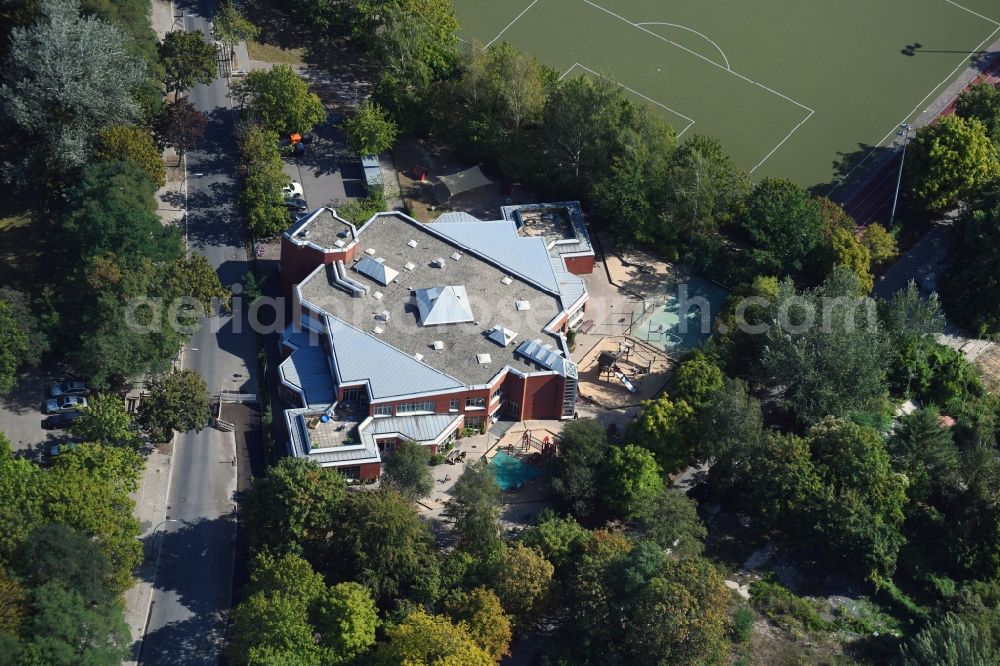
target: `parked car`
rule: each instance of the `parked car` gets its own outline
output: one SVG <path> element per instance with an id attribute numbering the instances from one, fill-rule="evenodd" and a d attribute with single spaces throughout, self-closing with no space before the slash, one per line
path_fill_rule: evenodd
<path id="1" fill-rule="evenodd" d="M 46 418 L 42 426 L 47 429 L 65 429 L 77 419 L 80 415 L 80 411 L 72 411 L 54 414 Z"/>
<path id="2" fill-rule="evenodd" d="M 283 187 L 283 193 L 286 198 L 303 197 L 303 189 L 300 183 L 293 181 Z"/>
<path id="3" fill-rule="evenodd" d="M 288 209 L 294 211 L 299 211 L 303 212 L 307 210 L 308 206 L 305 200 L 297 197 L 289 198 L 285 199 L 285 204 Z"/>
<path id="4" fill-rule="evenodd" d="M 91 392 L 84 381 L 77 380 L 72 380 L 53 385 L 50 388 L 49 394 L 51 398 L 57 398 L 66 395 L 88 396 Z"/>
<path id="5" fill-rule="evenodd" d="M 87 402 L 86 397 L 69 395 L 48 400 L 45 404 L 44 409 L 45 413 L 52 414 L 75 411 L 77 411 L 87 406 Z"/>
<path id="6" fill-rule="evenodd" d="M 81 445 L 83 441 L 77 440 L 64 440 L 66 441 L 61 441 L 54 444 L 50 447 L 49 452 L 50 457 L 56 457 L 65 452 L 73 449 Z"/>

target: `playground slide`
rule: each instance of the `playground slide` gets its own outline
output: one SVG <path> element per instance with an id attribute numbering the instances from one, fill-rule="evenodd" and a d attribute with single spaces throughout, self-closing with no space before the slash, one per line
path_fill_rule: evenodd
<path id="1" fill-rule="evenodd" d="M 620 370 L 615 370 L 614 373 L 616 377 L 620 380 L 630 393 L 636 393 L 638 389 L 633 384 Z"/>

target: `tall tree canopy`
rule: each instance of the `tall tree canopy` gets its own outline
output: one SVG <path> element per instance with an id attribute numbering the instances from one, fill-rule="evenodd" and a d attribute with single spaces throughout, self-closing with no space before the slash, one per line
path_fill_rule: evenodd
<path id="1" fill-rule="evenodd" d="M 808 256 L 821 240 L 822 220 L 818 206 L 802 188 L 787 179 L 769 179 L 759 182 L 750 195 L 740 223 L 754 245 L 751 254 L 758 272 L 777 276 L 797 275 L 803 270 Z"/>
<path id="2" fill-rule="evenodd" d="M 59 176 L 84 165 L 90 155 L 100 130 L 111 125 L 126 123 L 139 116 L 139 107 L 132 93 L 145 80 L 144 64 L 129 52 L 129 40 L 121 30 L 100 19 L 80 16 L 78 0 L 40 0 L 38 20 L 32 25 L 14 29 L 11 34 L 11 47 L 4 67 L 5 75 L 0 91 L 4 112 L 21 134 L 16 138 L 32 148 L 23 152 L 42 173 Z M 30 172 L 17 170 L 20 178 L 26 179 Z"/>
<path id="3" fill-rule="evenodd" d="M 1000 259 L 1000 185 L 995 184 L 982 194 L 971 201 L 952 229 L 946 274 L 941 285 L 942 300 L 951 320 L 961 325 L 974 335 L 1000 334 L 1000 276 L 996 270 Z"/>
<path id="4" fill-rule="evenodd" d="M 288 65 L 276 65 L 268 70 L 255 70 L 250 72 L 243 81 L 234 87 L 235 96 L 252 112 L 257 116 L 264 127 L 281 135 L 286 135 L 295 132 L 308 132 L 326 118 L 326 112 L 321 101 L 317 95 L 309 91 L 307 83 Z"/>
<path id="5" fill-rule="evenodd" d="M 979 119 L 953 115 L 942 117 L 937 123 L 920 128 L 911 142 L 906 164 L 907 178 L 919 203 L 931 210 L 942 210 L 953 206 L 975 192 L 978 188 L 1000 176 L 1000 161 L 997 147 L 987 134 L 987 129 Z"/>

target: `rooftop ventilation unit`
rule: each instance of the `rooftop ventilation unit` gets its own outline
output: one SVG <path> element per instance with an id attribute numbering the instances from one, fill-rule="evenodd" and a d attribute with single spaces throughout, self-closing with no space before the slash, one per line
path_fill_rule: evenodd
<path id="1" fill-rule="evenodd" d="M 515 300 L 515 306 L 518 311 L 525 311 L 530 310 L 530 302 L 526 300 Z"/>
<path id="2" fill-rule="evenodd" d="M 462 255 L 458 252 L 457 251 L 450 255 L 452 259 L 457 261 L 461 259 Z"/>
<path id="3" fill-rule="evenodd" d="M 445 264 L 445 260 L 440 257 L 435 259 L 431 262 L 434 267 L 440 268 L 444 268 Z"/>
<path id="4" fill-rule="evenodd" d="M 370 256 L 374 256 L 376 252 L 377 251 L 373 248 L 365 248 L 365 253 Z"/>
<path id="5" fill-rule="evenodd" d="M 491 358 L 490 354 L 486 353 L 481 353 L 476 355 L 477 362 L 482 365 L 491 363 Z"/>
<path id="6" fill-rule="evenodd" d="M 414 353 L 413 357 L 417 362 L 422 361 L 424 357 L 423 354 L 418 353 Z"/>
<path id="7" fill-rule="evenodd" d="M 415 248 L 419 245 L 416 241 L 412 239 L 408 241 L 407 245 L 411 248 Z"/>
<path id="8" fill-rule="evenodd" d="M 334 241 L 334 245 L 338 248 L 342 248 L 345 246 L 345 242 L 341 239 L 339 238 Z"/>
<path id="9" fill-rule="evenodd" d="M 382 322 L 388 322 L 390 318 L 390 312 L 387 310 L 383 310 L 382 312 L 375 315 L 375 320 Z"/>
<path id="10" fill-rule="evenodd" d="M 443 341 L 439 340 L 435 340 L 432 344 L 432 347 L 436 350 L 440 351 L 444 349 L 444 345 Z"/>
<path id="11" fill-rule="evenodd" d="M 510 285 L 513 281 L 513 279 L 509 276 L 504 276 L 501 281 L 504 285 Z"/>
<path id="12" fill-rule="evenodd" d="M 415 269 L 415 265 L 411 262 L 406 262 L 403 267 L 404 269 L 408 271 L 412 271 Z"/>
<path id="13" fill-rule="evenodd" d="M 377 300 L 381 300 L 384 296 L 383 292 L 376 291 L 373 293 L 373 297 Z"/>
<path id="14" fill-rule="evenodd" d="M 373 332 L 377 335 L 381 335 L 384 331 L 384 329 L 380 327 L 376 326 L 375 328 L 374 326 Z"/>

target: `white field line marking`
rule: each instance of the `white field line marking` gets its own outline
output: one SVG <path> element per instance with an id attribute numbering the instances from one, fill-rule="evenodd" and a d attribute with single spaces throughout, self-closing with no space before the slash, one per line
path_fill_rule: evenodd
<path id="1" fill-rule="evenodd" d="M 940 87 L 952 80 L 958 71 L 967 65 L 968 58 L 978 51 L 1000 31 L 1000 23 L 997 28 L 966 56 L 962 60 L 957 67 L 938 84 L 918 103 L 910 113 L 905 116 L 902 122 L 907 122 Z M 897 125 L 890 130 L 860 162 L 854 167 L 829 190 L 828 194 L 832 193 L 842 184 L 847 181 L 854 172 L 859 168 L 899 129 Z M 945 106 L 945 109 L 961 92 L 960 90 Z"/>
<path id="2" fill-rule="evenodd" d="M 810 111 L 808 115 L 793 128 L 765 157 L 748 172 L 751 174 L 766 161 L 806 122 L 811 118 L 815 111 Z"/>
<path id="3" fill-rule="evenodd" d="M 1000 22 L 998 22 L 974 11 L 963 6 L 951 0 L 944 0 L 949 4 L 987 21 L 995 25 L 1000 26 Z"/>
<path id="4" fill-rule="evenodd" d="M 484 46 L 484 50 L 499 39 L 506 31 L 536 4 L 539 0 L 534 0 L 523 10 L 488 43 Z"/>
<path id="5" fill-rule="evenodd" d="M 717 43 L 700 32 L 689 27 L 678 24 L 662 22 L 645 22 L 633 24 L 638 27 L 650 25 L 656 25 L 674 27 L 694 33 L 710 43 L 719 53 L 725 62 L 725 69 L 732 71 L 731 70 L 731 66 L 725 53 Z"/>
<path id="6" fill-rule="evenodd" d="M 695 121 L 687 116 L 647 96 L 640 93 L 609 77 L 602 75 L 595 71 L 579 63 L 575 63 L 570 68 L 559 77 L 560 81 L 574 69 L 578 67 L 583 70 L 595 76 L 605 79 L 631 93 L 651 103 L 656 105 L 685 120 L 689 123 L 682 131 L 677 134 L 678 139 L 689 129 L 695 124 Z"/>
<path id="7" fill-rule="evenodd" d="M 642 24 L 633 22 L 589 0 L 582 0 L 586 3 L 660 40 L 670 44 L 703 60 L 751 84 L 759 87 L 783 99 L 792 103 L 808 112 L 807 116 L 801 121 L 756 165 L 750 170 L 751 174 L 776 152 L 800 127 L 814 115 L 815 110 L 767 86 L 749 78 L 698 53 L 662 36 L 646 28 Z"/>
<path id="8" fill-rule="evenodd" d="M 705 61 L 712 65 L 737 77 L 753 85 L 755 85 L 792 103 L 807 111 L 814 111 L 813 109 L 767 86 L 751 79 L 712 60 L 690 49 L 659 35 L 637 23 L 632 22 L 625 18 L 589 0 L 582 0 L 586 3 L 660 40 L 670 44 Z"/>

